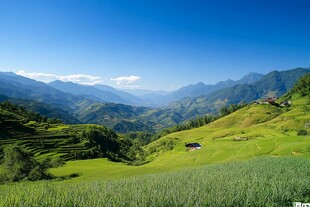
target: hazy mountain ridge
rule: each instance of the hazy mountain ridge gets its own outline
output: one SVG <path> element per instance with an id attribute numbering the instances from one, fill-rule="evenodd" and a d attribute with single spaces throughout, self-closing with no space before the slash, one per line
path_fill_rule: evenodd
<path id="1" fill-rule="evenodd" d="M 163 105 L 168 105 L 168 104 L 173 102 L 178 101 L 184 98 L 190 98 L 197 97 L 210 94 L 220 89 L 230 87 L 239 84 L 250 84 L 261 79 L 264 75 L 256 73 L 249 73 L 249 74 L 245 76 L 239 80 L 236 81 L 229 79 L 225 81 L 221 81 L 215 84 L 214 85 L 210 84 L 207 85 L 202 82 L 185 86 L 179 89 L 178 90 L 166 95 L 154 94 L 149 94 L 148 96 L 144 96 L 142 97 L 147 98 L 152 101 L 158 106 Z"/>
<path id="2" fill-rule="evenodd" d="M 146 102 L 145 104 L 144 101 L 138 97 L 136 96 L 121 90 L 118 90 L 112 87 L 105 85 L 104 85 L 97 84 L 93 86 L 96 88 L 104 91 L 108 91 L 113 93 L 117 95 L 123 99 L 126 100 L 127 104 L 141 106 L 148 106 Z"/>
<path id="3" fill-rule="evenodd" d="M 10 75 L 6 75 L 9 73 L 0 73 L 0 94 L 10 97 L 15 98 L 31 99 L 53 105 L 54 106 L 59 107 L 67 111 L 75 110 L 77 105 L 85 100 L 85 98 L 81 96 L 75 96 L 69 93 L 65 93 L 54 88 L 42 82 L 37 81 L 18 75 L 10 73 Z"/>
<path id="4" fill-rule="evenodd" d="M 125 100 L 113 93 L 108 91 L 104 91 L 92 86 L 84 85 L 79 84 L 71 82 L 63 82 L 58 80 L 51 82 L 47 84 L 61 91 L 66 93 L 70 93 L 74 95 L 78 95 L 85 96 L 91 99 L 93 98 L 91 97 L 97 97 L 93 99 L 98 99 L 95 101 L 101 100 L 101 102 L 125 103 L 127 103 L 126 100 Z"/>

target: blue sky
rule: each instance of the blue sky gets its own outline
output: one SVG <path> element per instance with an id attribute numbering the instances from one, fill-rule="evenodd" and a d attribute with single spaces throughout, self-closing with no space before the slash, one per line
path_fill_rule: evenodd
<path id="1" fill-rule="evenodd" d="M 181 86 L 196 83 L 201 81 L 207 84 L 212 84 L 222 80 L 231 79 L 238 79 L 250 72 L 267 73 L 273 70 L 283 70 L 298 67 L 310 67 L 310 0 L 238 0 L 224 1 L 166 0 L 162 1 L 154 0 L 28 0 L 0 0 L 0 70 L 18 72 L 23 75 L 45 81 L 57 79 L 82 83 L 100 83 L 122 88 L 136 88 L 156 90 L 174 90 Z"/>

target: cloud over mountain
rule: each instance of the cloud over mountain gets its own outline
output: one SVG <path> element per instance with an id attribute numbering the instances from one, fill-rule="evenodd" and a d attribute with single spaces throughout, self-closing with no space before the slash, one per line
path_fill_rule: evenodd
<path id="1" fill-rule="evenodd" d="M 113 81 L 117 82 L 116 83 L 119 87 L 132 88 L 137 88 L 140 86 L 134 85 L 129 85 L 137 81 L 141 80 L 141 77 L 132 75 L 129 76 L 123 76 L 115 78 L 111 78 L 110 80 Z"/>
<path id="2" fill-rule="evenodd" d="M 62 75 L 58 75 L 49 73 L 45 73 L 27 72 L 23 70 L 21 70 L 17 72 L 17 74 L 22 76 L 37 80 L 44 82 L 49 82 L 57 80 L 60 80 L 66 82 L 68 81 L 81 84 L 89 85 L 93 85 L 97 84 L 102 83 L 104 82 L 102 77 L 98 76 L 94 76 L 85 74 L 78 74 Z"/>

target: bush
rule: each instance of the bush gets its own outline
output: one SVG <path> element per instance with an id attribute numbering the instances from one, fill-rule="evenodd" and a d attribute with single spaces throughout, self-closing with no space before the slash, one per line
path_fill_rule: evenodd
<path id="1" fill-rule="evenodd" d="M 298 130 L 297 134 L 300 136 L 304 136 L 308 135 L 308 134 L 307 130 L 303 129 L 299 130 Z"/>
<path id="2" fill-rule="evenodd" d="M 48 166 L 54 168 L 62 166 L 65 164 L 65 161 L 62 159 L 58 157 L 59 158 L 56 158 L 50 161 L 49 163 L 50 165 Z"/>
<path id="3" fill-rule="evenodd" d="M 36 180 L 49 179 L 53 177 L 52 175 L 47 172 L 47 169 L 51 167 L 56 167 L 64 164 L 64 162 L 59 159 L 53 160 L 49 158 L 43 160 L 43 161 L 39 162 L 35 159 L 33 154 L 23 149 L 20 146 L 14 145 L 4 147 L 4 154 L 2 166 L 4 170 L 4 174 L 2 176 L 1 180 L 12 182 L 24 180 L 29 180 L 33 181 Z"/>
<path id="4" fill-rule="evenodd" d="M 2 165 L 4 169 L 4 174 L 7 180 L 11 182 L 21 180 L 27 177 L 33 168 L 34 168 L 35 162 L 32 155 L 28 152 L 15 145 L 13 146 L 8 146 L 4 148 L 4 154 L 3 163 Z"/>

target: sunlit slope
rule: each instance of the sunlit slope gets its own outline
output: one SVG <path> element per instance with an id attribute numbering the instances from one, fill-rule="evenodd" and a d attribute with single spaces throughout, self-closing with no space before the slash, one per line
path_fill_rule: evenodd
<path id="1" fill-rule="evenodd" d="M 271 105 L 250 105 L 216 121 L 206 126 L 190 130 L 173 133 L 166 136 L 148 145 L 145 150 L 152 153 L 146 158 L 150 162 L 141 166 L 131 166 L 121 163 L 114 163 L 105 159 L 101 159 L 78 161 L 70 161 L 64 167 L 51 170 L 54 174 L 59 176 L 68 175 L 72 173 L 77 173 L 81 175 L 77 180 L 85 180 L 101 178 L 106 179 L 136 176 L 146 174 L 170 171 L 202 166 L 207 164 L 227 162 L 248 159 L 259 156 L 299 156 L 306 157 L 310 156 L 310 136 L 302 136 L 298 135 L 298 130 L 305 129 L 309 131 L 310 119 L 310 101 L 309 97 L 300 97 L 296 94 L 292 100 L 293 104 L 289 107 L 279 107 Z M 198 142 L 203 146 L 201 150 L 188 151 L 184 145 L 190 142 Z M 242 137 L 248 139 L 241 141 L 235 141 L 235 137 Z"/>
<path id="2" fill-rule="evenodd" d="M 301 155 L 308 156 L 310 153 L 310 136 L 299 136 L 298 131 L 302 129 L 306 130 L 310 123 L 310 101 L 309 96 L 303 97 L 299 97 L 299 95 L 293 95 L 292 104 L 290 107 L 279 107 L 272 105 L 259 105 L 253 104 L 218 120 L 206 126 L 186 131 L 177 132 L 166 136 L 149 145 L 146 150 L 155 151 L 147 158 L 152 161 L 152 165 L 158 165 L 175 167 L 204 165 L 204 164 L 237 160 L 249 158 L 262 155 L 275 156 Z M 183 145 L 190 142 L 198 142 L 203 146 L 201 150 L 189 151 Z M 172 150 L 164 147 L 168 143 L 174 146 Z"/>

